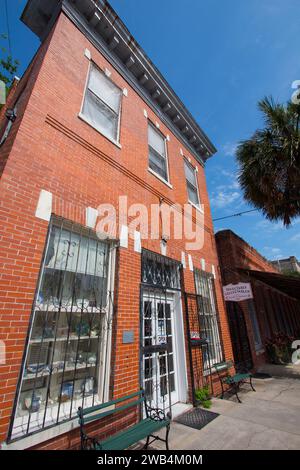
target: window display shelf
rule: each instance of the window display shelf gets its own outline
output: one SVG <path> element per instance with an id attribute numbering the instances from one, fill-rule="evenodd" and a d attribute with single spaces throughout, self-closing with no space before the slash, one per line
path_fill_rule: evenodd
<path id="1" fill-rule="evenodd" d="M 75 371 L 83 370 L 91 368 L 96 367 L 96 364 L 77 364 L 75 368 L 75 366 L 68 366 L 63 369 L 64 368 L 59 369 L 54 366 L 51 374 L 50 370 L 46 370 L 47 366 L 45 366 L 45 370 L 36 374 L 37 373 L 33 373 L 25 374 L 23 379 L 26 380 L 30 380 L 38 378 L 43 378 L 52 375 L 52 376 L 57 374 Z"/>
<path id="2" fill-rule="evenodd" d="M 81 336 L 75 335 L 71 335 L 70 337 L 66 336 L 58 337 L 55 339 L 54 337 L 50 338 L 43 338 L 45 339 L 39 338 L 35 338 L 31 339 L 29 343 L 32 344 L 49 343 L 58 342 L 73 341 L 84 340 L 95 339 L 99 340 L 99 336 L 93 335 L 89 336 L 87 335 Z"/>

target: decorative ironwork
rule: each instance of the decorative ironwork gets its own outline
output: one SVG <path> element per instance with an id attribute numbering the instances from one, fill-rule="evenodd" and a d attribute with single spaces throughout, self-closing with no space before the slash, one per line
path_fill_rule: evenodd
<path id="1" fill-rule="evenodd" d="M 141 290 L 141 370 L 142 377 L 141 384 L 144 390 L 149 409 L 160 409 L 166 414 L 171 410 L 172 396 L 175 392 L 176 385 L 175 374 L 174 351 L 174 305 L 172 296 L 166 291 L 156 288 L 149 288 L 143 286 Z"/>
<path id="2" fill-rule="evenodd" d="M 211 373 L 214 364 L 221 361 L 223 357 L 223 353 L 220 338 L 219 320 L 216 305 L 214 278 L 211 274 L 195 269 L 194 273 L 195 279 L 196 294 L 185 293 L 185 304 L 187 324 L 191 377 L 193 400 L 195 406 L 196 402 L 195 394 L 196 390 L 210 386 L 213 393 L 213 385 Z"/>
<path id="3" fill-rule="evenodd" d="M 165 257 L 153 252 L 147 250 L 143 250 L 142 255 L 142 279 L 141 281 L 143 285 L 158 287 L 164 289 L 181 290 L 181 282 L 180 275 L 181 263 L 175 260 Z"/>
<path id="4" fill-rule="evenodd" d="M 207 340 L 209 353 L 209 359 L 208 356 L 203 359 L 210 362 L 209 366 L 212 367 L 216 363 L 221 362 L 223 358 L 223 354 L 220 336 L 220 331 L 219 318 L 217 308 L 215 290 L 214 276 L 211 274 L 201 270 L 195 269 L 194 273 L 197 298 L 198 312 L 197 318 L 199 322 L 199 327 L 202 335 Z"/>
<path id="5" fill-rule="evenodd" d="M 205 336 L 205 331 L 202 330 L 202 325 L 200 320 L 199 305 L 200 305 L 199 298 L 196 294 L 185 293 L 185 305 L 187 326 L 189 355 L 190 362 L 191 380 L 192 396 L 193 404 L 196 405 L 195 391 L 207 386 L 211 387 L 212 392 L 211 370 L 210 351 L 207 340 Z"/>
<path id="6" fill-rule="evenodd" d="M 111 248 L 109 243 L 98 240 L 93 231 L 61 219 L 52 219 L 43 263 L 41 270 L 38 290 L 33 308 L 32 323 L 29 333 L 27 348 L 21 377 L 16 398 L 16 405 L 10 431 L 10 439 L 22 437 L 44 429 L 73 418 L 76 414 L 78 406 L 91 406 L 102 401 L 107 387 L 107 379 L 105 371 L 107 342 L 109 340 L 112 323 L 113 295 L 110 285 Z"/>

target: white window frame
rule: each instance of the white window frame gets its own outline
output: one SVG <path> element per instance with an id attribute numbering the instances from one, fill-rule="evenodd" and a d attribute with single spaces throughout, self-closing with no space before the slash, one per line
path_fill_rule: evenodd
<path id="1" fill-rule="evenodd" d="M 206 272 L 201 270 L 197 269 L 194 275 L 196 290 L 197 295 L 202 296 L 209 300 L 210 306 L 209 310 L 204 311 L 199 311 L 199 314 L 205 322 L 209 322 L 208 327 L 209 325 L 208 331 L 210 329 L 213 342 L 213 349 L 215 353 L 215 357 L 209 357 L 210 361 L 210 365 L 213 370 L 214 364 L 221 362 L 223 359 L 222 340 L 219 319 L 218 307 L 217 306 L 215 294 L 215 280 L 212 274 Z M 202 294 L 208 294 L 208 297 L 205 295 Z M 206 288 L 208 290 L 206 293 Z"/>
<path id="2" fill-rule="evenodd" d="M 184 171 L 186 183 L 187 192 L 188 196 L 188 203 L 200 211 L 203 212 L 203 209 L 201 205 L 200 195 L 198 183 L 197 172 L 196 168 L 185 158 L 184 159 Z M 185 165 L 189 166 L 189 167 L 194 173 L 195 178 L 196 186 L 193 187 L 197 190 L 198 204 L 196 204 L 192 201 L 190 200 L 188 190 L 188 183 L 192 184 L 189 182 L 188 181 L 185 172 Z"/>
<path id="3" fill-rule="evenodd" d="M 111 371 L 112 337 L 112 329 L 109 329 L 100 346 L 103 359 L 99 362 L 97 375 L 98 379 L 97 393 L 93 394 L 94 406 L 109 401 L 109 391 Z M 41 430 L 35 430 L 28 434 L 16 434 L 12 431 L 11 440 L 12 444 L 16 439 L 19 442 L 29 442 L 28 448 L 32 443 L 31 434 L 33 439 L 37 436 L 38 442 L 43 442 L 39 436 L 45 436 L 45 440 L 58 436 L 74 428 L 74 423 L 76 423 L 75 428 L 79 419 L 74 416 L 66 421 L 63 418 L 55 424 L 41 428 Z M 116 245 L 112 244 L 108 248 L 107 292 L 107 300 L 108 298 L 108 293 L 111 292 L 111 300 L 103 309 L 103 313 L 105 321 L 110 316 L 113 321 L 114 288 L 115 280 L 116 258 Z M 29 352 L 29 342 L 26 346 L 25 355 L 23 359 L 22 368 L 22 377 L 18 391 L 15 397 L 15 403 L 19 405 L 20 401 L 21 389 L 24 379 L 24 372 L 27 359 Z M 17 416 L 17 406 L 12 417 L 12 430 L 21 426 L 23 418 Z M 39 292 L 41 287 L 45 266 L 45 260 L 43 262 L 40 273 L 37 292 Z M 29 334 L 31 339 L 34 326 L 35 314 L 33 314 Z M 45 253 L 47 252 L 50 241 L 49 234 L 45 246 Z M 55 404 L 51 409 L 55 413 L 58 409 L 58 405 Z M 54 218 L 53 226 L 59 227 L 56 223 L 56 218 Z M 81 407 L 82 398 L 77 402 Z M 32 415 L 38 415 L 38 412 Z M 68 226 L 65 230 L 69 230 Z M 87 396 L 87 401 L 90 399 Z M 76 403 L 76 398 L 73 402 Z"/>
<path id="4" fill-rule="evenodd" d="M 157 132 L 163 139 L 164 141 L 165 152 L 166 168 L 167 176 L 167 180 L 165 179 L 158 173 L 150 167 L 150 158 L 149 149 L 150 145 L 148 136 L 148 171 L 155 176 L 169 187 L 172 189 L 173 187 L 170 182 L 169 166 L 168 155 L 167 139 L 157 127 L 149 120 L 148 119 L 147 128 L 147 132 L 148 134 L 148 129 L 150 125 L 156 133 Z M 163 157 L 162 154 L 161 157 Z"/>
<path id="5" fill-rule="evenodd" d="M 122 148 L 120 142 L 120 129 L 121 125 L 122 105 L 122 101 L 123 93 L 120 87 L 113 82 L 105 73 L 101 68 L 97 66 L 94 62 L 90 61 L 89 64 L 83 96 L 82 100 L 81 107 L 78 117 L 115 145 L 119 148 Z M 111 82 L 120 92 L 120 105 L 118 117 L 117 140 L 113 138 L 97 126 L 94 125 L 83 112 L 85 100 L 88 89 L 89 82 L 92 66 L 105 76 L 105 78 Z M 96 97 L 105 104 L 105 106 L 109 107 L 105 102 L 100 99 L 102 98 Z"/>

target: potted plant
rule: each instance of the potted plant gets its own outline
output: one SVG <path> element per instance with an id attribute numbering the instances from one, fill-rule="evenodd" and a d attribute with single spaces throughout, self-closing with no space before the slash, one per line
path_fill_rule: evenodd
<path id="1" fill-rule="evenodd" d="M 269 358 L 270 362 L 274 364 L 286 364 L 291 362 L 292 353 L 291 346 L 294 340 L 294 338 L 290 336 L 283 333 L 276 333 L 272 338 L 267 340 L 265 344 L 267 353 Z"/>
<path id="2" fill-rule="evenodd" d="M 210 408 L 212 404 L 210 394 L 209 386 L 207 385 L 202 388 L 195 391 L 195 398 L 198 404 L 204 408 L 208 409 Z"/>

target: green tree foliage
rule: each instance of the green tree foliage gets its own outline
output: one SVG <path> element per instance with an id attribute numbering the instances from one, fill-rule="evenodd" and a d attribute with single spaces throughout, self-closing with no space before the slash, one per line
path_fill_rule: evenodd
<path id="1" fill-rule="evenodd" d="M 270 220 L 283 222 L 285 226 L 289 226 L 294 218 L 300 216 L 300 106 L 289 102 L 285 105 L 275 103 L 272 98 L 266 98 L 257 103 L 264 119 L 264 128 L 255 132 L 251 138 L 240 143 L 237 150 L 237 159 L 240 167 L 239 180 L 246 200 L 262 212 Z"/>
<path id="2" fill-rule="evenodd" d="M 6 88 L 6 92 L 8 93 L 12 84 L 15 75 L 16 75 L 19 65 L 19 61 L 12 58 L 8 53 L 6 47 L 1 47 L 0 70 L 0 80 L 5 83 Z M 0 40 L 4 41 L 7 39 L 6 35 L 2 34 L 0 36 Z M 0 107 L 1 110 L 1 104 Z"/>

